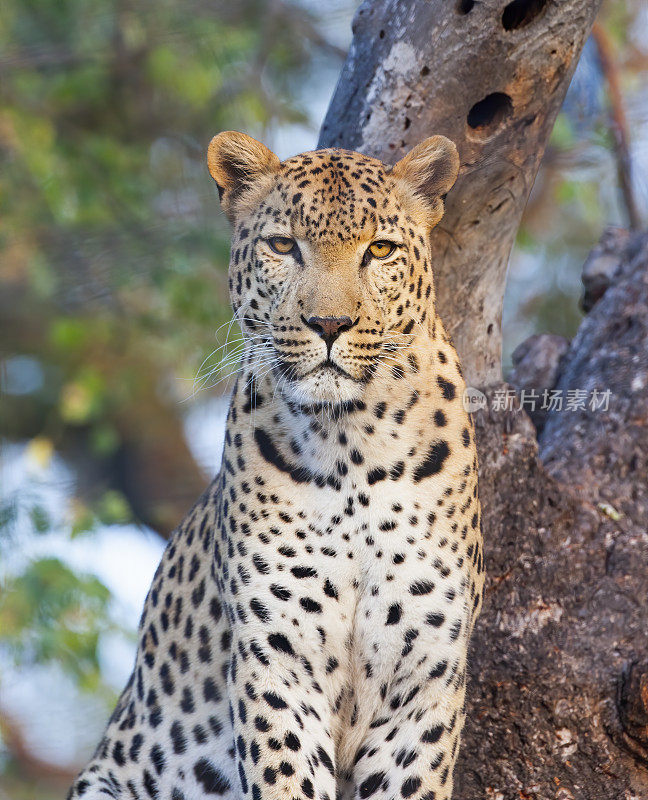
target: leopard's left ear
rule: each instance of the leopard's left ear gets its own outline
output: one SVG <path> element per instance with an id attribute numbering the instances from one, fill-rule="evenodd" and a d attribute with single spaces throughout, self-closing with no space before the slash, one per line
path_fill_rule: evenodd
<path id="1" fill-rule="evenodd" d="M 257 189 L 261 192 L 269 187 L 270 181 L 280 168 L 279 158 L 264 145 L 248 135 L 233 131 L 225 131 L 214 136 L 209 145 L 207 159 L 210 173 L 218 187 L 222 207 L 231 222 L 243 211 L 247 201 L 251 203 L 257 198 Z"/>
<path id="2" fill-rule="evenodd" d="M 453 186 L 457 177 L 460 163 L 457 148 L 451 140 L 441 135 L 437 135 L 426 139 L 413 148 L 408 154 L 394 165 L 391 171 L 393 176 L 406 182 L 417 195 L 428 203 L 435 219 L 433 225 L 437 222 L 443 212 L 442 198 Z"/>

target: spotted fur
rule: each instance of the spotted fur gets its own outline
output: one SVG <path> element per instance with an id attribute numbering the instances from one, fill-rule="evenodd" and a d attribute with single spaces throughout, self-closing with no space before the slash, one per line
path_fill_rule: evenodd
<path id="1" fill-rule="evenodd" d="M 136 666 L 91 762 L 76 779 L 69 798 L 192 800 L 211 796 L 257 800 L 448 800 L 462 726 L 468 640 L 482 600 L 483 569 L 474 430 L 462 404 L 463 382 L 457 356 L 435 312 L 428 234 L 443 212 L 442 197 L 456 179 L 456 148 L 442 136 L 426 140 L 393 168 L 351 151 L 323 150 L 280 161 L 262 145 L 241 134 L 226 133 L 211 141 L 208 160 L 233 228 L 229 287 L 233 305 L 248 343 L 230 404 L 221 472 L 172 537 L 156 574 L 141 618 Z M 388 257 L 374 259 L 368 247 L 378 240 L 395 245 Z M 347 320 L 329 337 L 318 320 Z M 296 246 L 287 255 L 272 248 L 277 241 Z"/>

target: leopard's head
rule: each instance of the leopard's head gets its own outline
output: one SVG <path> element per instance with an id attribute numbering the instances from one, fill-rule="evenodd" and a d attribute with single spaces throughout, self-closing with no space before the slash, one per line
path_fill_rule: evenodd
<path id="1" fill-rule="evenodd" d="M 222 206 L 233 227 L 229 280 L 233 308 L 256 359 L 258 374 L 272 374 L 284 395 L 302 404 L 356 400 L 398 349 L 406 347 L 424 329 L 434 309 L 434 290 L 428 235 L 443 215 L 443 198 L 456 180 L 459 164 L 456 146 L 444 136 L 427 138 L 392 167 L 355 152 L 329 149 L 301 154 L 281 162 L 268 148 L 245 134 L 224 131 L 212 139 L 208 153 L 209 170 L 219 189 Z"/>

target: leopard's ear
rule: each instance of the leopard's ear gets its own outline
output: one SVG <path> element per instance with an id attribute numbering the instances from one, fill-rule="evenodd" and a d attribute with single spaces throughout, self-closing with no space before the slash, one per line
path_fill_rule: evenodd
<path id="1" fill-rule="evenodd" d="M 271 178 L 280 168 L 279 158 L 264 145 L 248 135 L 232 131 L 225 131 L 214 136 L 209 145 L 207 159 L 210 173 L 217 185 L 222 207 L 231 222 L 249 205 L 253 203 L 258 194 L 268 190 Z"/>
<path id="2" fill-rule="evenodd" d="M 436 224 L 443 214 L 443 197 L 453 186 L 457 177 L 460 163 L 457 148 L 451 140 L 443 136 L 438 135 L 426 139 L 413 148 L 408 154 L 394 165 L 391 172 L 393 176 L 405 182 L 414 191 L 415 195 L 428 205 L 432 219 L 430 224 Z"/>

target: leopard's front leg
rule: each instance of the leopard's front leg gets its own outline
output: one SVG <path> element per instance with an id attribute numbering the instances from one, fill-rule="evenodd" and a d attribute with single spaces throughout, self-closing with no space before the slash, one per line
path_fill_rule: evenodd
<path id="1" fill-rule="evenodd" d="M 372 590 L 360 599 L 357 616 L 359 645 L 366 668 L 357 691 L 366 732 L 353 760 L 354 800 L 449 800 L 452 796 L 453 776 L 464 719 L 465 678 L 469 639 L 480 602 L 483 579 L 478 531 L 478 506 L 475 499 L 475 528 L 453 528 L 453 517 L 429 515 L 424 526 L 394 529 L 381 543 L 381 558 L 376 560 L 371 570 L 376 582 Z M 348 764 L 348 753 L 341 759 Z"/>
<path id="2" fill-rule="evenodd" d="M 287 650 L 280 655 L 272 654 L 259 641 L 235 642 L 239 654 L 233 663 L 230 693 L 240 789 L 243 796 L 259 800 L 313 800 L 335 800 L 336 789 L 334 745 L 331 728 L 331 714 L 327 697 L 322 691 L 312 663 L 306 655 L 292 649 L 288 639 L 275 632 L 275 641 Z"/>
<path id="3" fill-rule="evenodd" d="M 336 734 L 340 723 L 339 714 L 344 691 L 346 650 L 344 632 L 348 601 L 340 580 L 318 568 L 308 559 L 296 560 L 288 575 L 265 570 L 264 563 L 256 557 L 255 562 L 262 569 L 250 574 L 249 582 L 239 593 L 234 611 L 233 634 L 228 682 L 228 689 L 241 797 L 249 797 L 254 800 L 336 800 Z"/>
<path id="4" fill-rule="evenodd" d="M 428 611 L 422 619 L 417 613 L 421 609 L 403 609 L 402 650 L 407 655 L 395 661 L 390 677 L 381 676 L 381 701 L 372 716 L 362 746 L 356 756 L 353 775 L 355 791 L 353 800 L 393 800 L 398 797 L 413 800 L 448 800 L 452 797 L 453 775 L 464 718 L 465 683 L 468 616 L 461 613 L 454 619 L 449 619 L 437 611 Z M 443 626 L 452 634 L 458 632 L 455 642 L 444 635 Z"/>

